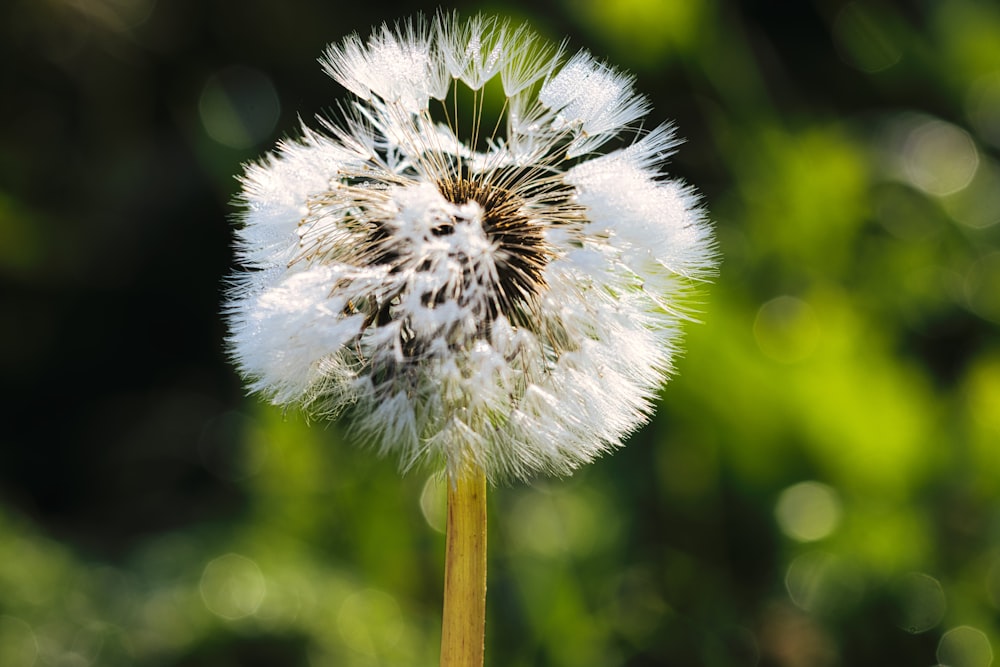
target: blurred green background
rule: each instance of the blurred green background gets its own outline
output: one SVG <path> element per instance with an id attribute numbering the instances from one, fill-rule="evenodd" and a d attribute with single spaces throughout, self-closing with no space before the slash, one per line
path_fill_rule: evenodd
<path id="1" fill-rule="evenodd" d="M 703 296 L 702 324 L 687 328 L 687 352 L 654 420 L 623 449 L 569 478 L 501 488 L 492 492 L 487 664 L 494 667 L 942 665 L 988 667 L 1000 634 L 1000 5 L 974 0 L 756 2 L 673 0 L 513 0 L 475 7 L 530 22 L 538 32 L 631 70 L 655 106 L 648 125 L 674 118 L 686 140 L 669 170 L 700 188 L 716 225 L 723 262 L 719 279 Z M 346 96 L 315 63 L 327 42 L 415 12 L 420 3 L 234 0 L 12 0 L 0 7 L 0 360 L 5 390 L 0 469 L 0 662 L 2 666 L 322 667 L 427 666 L 437 662 L 443 551 L 442 485 L 422 472 L 400 477 L 393 464 L 343 443 L 337 430 L 247 399 L 222 349 L 221 282 L 231 268 L 230 219 L 240 166 Z"/>

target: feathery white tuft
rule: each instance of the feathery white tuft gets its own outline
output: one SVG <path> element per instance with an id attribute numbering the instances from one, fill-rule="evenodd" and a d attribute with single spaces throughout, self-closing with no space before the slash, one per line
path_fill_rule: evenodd
<path id="1" fill-rule="evenodd" d="M 649 110 L 646 99 L 633 93 L 633 79 L 581 52 L 565 61 L 562 47 L 542 42 L 527 30 L 485 17 L 440 16 L 430 24 L 421 20 L 376 29 L 366 41 L 354 35 L 328 49 L 322 62 L 326 71 L 356 97 L 339 123 L 324 122 L 327 135 L 308 130 L 245 171 L 237 251 L 245 270 L 235 275 L 227 306 L 230 350 L 252 389 L 280 405 L 299 405 L 312 414 L 334 417 L 347 410 L 352 431 L 384 453 L 396 455 L 404 467 L 436 461 L 454 475 L 465 466 L 481 466 L 493 480 L 544 473 L 565 474 L 613 448 L 648 418 L 657 389 L 671 371 L 692 286 L 711 275 L 714 265 L 711 233 L 692 189 L 664 176 L 660 167 L 678 143 L 669 127 L 643 133 L 633 129 Z M 483 120 L 487 84 L 498 78 L 503 97 L 500 122 Z M 627 145 L 601 156 L 592 153 L 618 136 Z M 474 108 L 459 108 L 470 95 Z"/>

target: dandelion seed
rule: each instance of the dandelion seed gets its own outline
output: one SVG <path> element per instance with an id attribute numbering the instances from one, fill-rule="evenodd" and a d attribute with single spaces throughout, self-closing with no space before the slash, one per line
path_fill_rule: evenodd
<path id="1" fill-rule="evenodd" d="M 280 405 L 299 405 L 310 414 L 333 417 L 344 413 L 355 435 L 406 466 L 443 465 L 453 477 L 466 466 L 481 469 L 493 480 L 566 473 L 614 448 L 648 418 L 657 389 L 671 372 L 691 289 L 714 269 L 711 233 L 692 189 L 665 176 L 660 167 L 678 143 L 671 128 L 639 129 L 649 104 L 633 91 L 632 79 L 582 52 L 568 58 L 527 31 L 493 19 L 441 16 L 378 29 L 365 41 L 355 35 L 329 48 L 322 60 L 325 71 L 355 96 L 335 121 L 322 121 L 322 133 L 304 127 L 300 138 L 283 142 L 274 153 L 245 169 L 237 253 L 245 270 L 235 275 L 227 306 L 232 354 L 252 389 Z M 503 96 L 501 120 L 484 122 L 486 86 L 497 79 Z M 600 153 L 614 139 L 621 147 Z"/>

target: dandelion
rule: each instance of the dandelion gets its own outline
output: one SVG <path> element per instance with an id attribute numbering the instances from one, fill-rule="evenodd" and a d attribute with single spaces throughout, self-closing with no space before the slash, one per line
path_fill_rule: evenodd
<path id="1" fill-rule="evenodd" d="M 678 143 L 668 125 L 642 131 L 648 101 L 634 92 L 632 78 L 582 52 L 570 57 L 522 28 L 479 16 L 467 21 L 443 15 L 378 29 L 366 40 L 354 35 L 328 49 L 321 61 L 327 73 L 354 95 L 335 122 L 322 120 L 323 132 L 307 129 L 244 173 L 238 251 L 245 270 L 235 276 L 228 306 L 231 351 L 250 388 L 279 405 L 297 405 L 313 416 L 342 417 L 356 438 L 398 458 L 403 468 L 427 464 L 445 469 L 451 482 L 447 565 L 463 571 L 447 578 L 442 663 L 465 664 L 464 659 L 447 658 L 450 615 L 469 615 L 453 607 L 486 573 L 455 564 L 485 558 L 484 481 L 568 473 L 617 446 L 649 417 L 657 390 L 671 371 L 692 288 L 713 269 L 712 235 L 690 187 L 665 177 L 660 167 Z M 492 91 L 500 98 L 500 111 L 488 120 Z"/>

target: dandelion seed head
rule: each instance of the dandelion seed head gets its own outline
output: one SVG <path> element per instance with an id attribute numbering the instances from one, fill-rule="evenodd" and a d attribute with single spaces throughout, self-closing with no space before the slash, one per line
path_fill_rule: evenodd
<path id="1" fill-rule="evenodd" d="M 242 178 L 242 225 L 236 235 L 242 271 L 233 276 L 227 307 L 230 350 L 249 387 L 279 405 L 298 405 L 312 415 L 344 418 L 354 434 L 404 466 L 443 464 L 453 476 L 466 466 L 482 467 L 493 480 L 568 473 L 614 447 L 649 417 L 655 393 L 673 368 L 681 323 L 688 317 L 691 289 L 712 274 L 712 236 L 693 191 L 660 171 L 676 144 L 671 128 L 635 129 L 648 110 L 648 101 L 634 93 L 632 79 L 582 52 L 566 60 L 562 47 L 542 42 L 527 29 L 482 16 L 439 15 L 433 22 L 417 20 L 376 29 L 366 41 L 353 35 L 326 50 L 323 69 L 354 96 L 336 120 L 322 120 L 322 132 L 308 129 L 247 169 Z M 498 78 L 503 97 L 500 120 L 485 122 L 485 86 Z M 616 136 L 625 146 L 598 156 L 597 151 Z M 471 94 L 472 108 L 459 107 L 461 87 Z"/>

